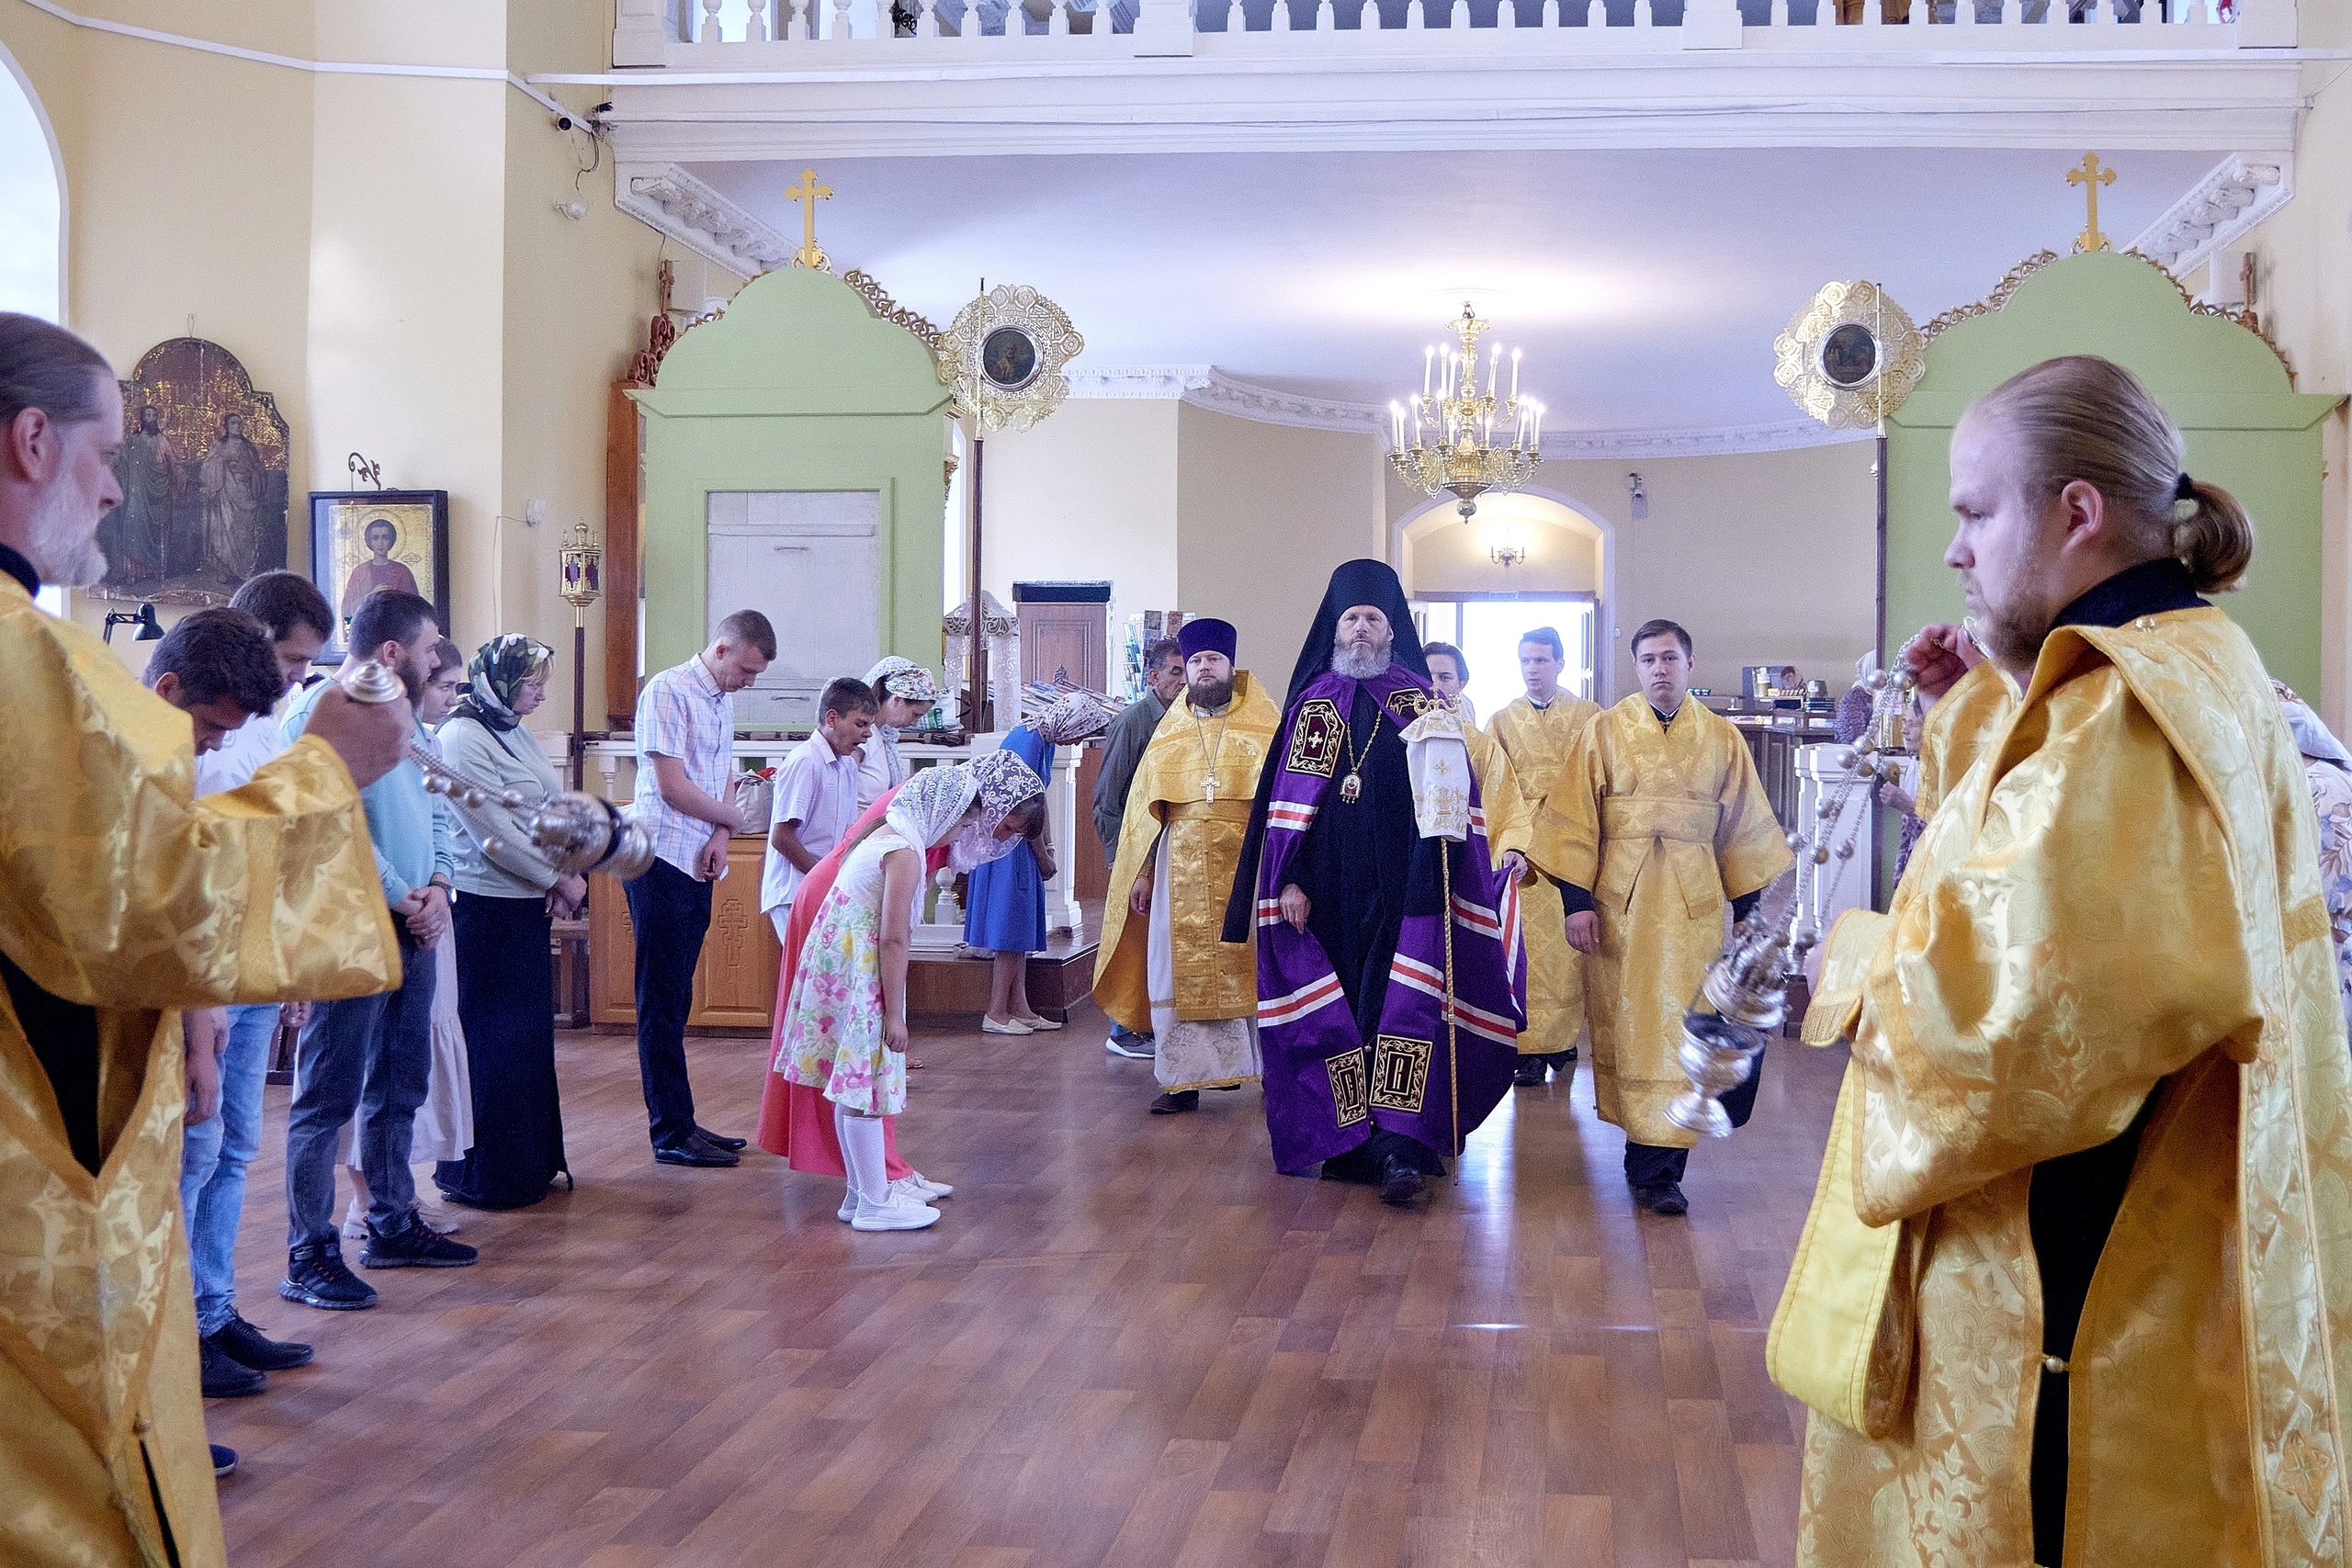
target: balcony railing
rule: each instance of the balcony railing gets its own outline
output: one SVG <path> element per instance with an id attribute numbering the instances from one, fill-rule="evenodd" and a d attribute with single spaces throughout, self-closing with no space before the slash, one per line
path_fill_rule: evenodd
<path id="1" fill-rule="evenodd" d="M 2168 54 L 2293 47 L 2298 0 L 619 0 L 615 39 L 615 66 L 660 66 L 719 73 L 792 70 L 893 59 L 938 62 L 971 50 L 996 62 L 1009 47 L 1038 60 L 1193 53 L 1193 39 L 1246 33 L 1273 35 L 1256 47 L 1317 47 L 1303 35 L 1383 33 L 1518 34 L 1509 46 L 1606 55 L 1692 49 L 1731 49 Z M 1457 44 L 1496 49 L 1499 40 L 1464 35 Z"/>

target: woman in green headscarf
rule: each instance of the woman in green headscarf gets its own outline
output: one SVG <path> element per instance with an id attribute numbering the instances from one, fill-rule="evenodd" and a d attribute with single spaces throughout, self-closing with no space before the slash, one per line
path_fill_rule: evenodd
<path id="1" fill-rule="evenodd" d="M 557 1173 L 567 1174 L 554 1058 L 552 980 L 548 958 L 551 919 L 574 915 L 587 895 L 582 877 L 560 874 L 533 846 L 526 821 L 533 805 L 560 789 L 557 773 L 539 742 L 521 723 L 544 702 L 552 649 L 527 637 L 509 633 L 482 645 L 469 663 L 469 689 L 438 735 L 442 755 L 454 769 L 492 788 L 482 805 L 447 796 L 460 831 L 453 917 L 460 1015 L 468 1044 L 475 1144 L 465 1158 L 438 1164 L 435 1182 L 452 1201 L 494 1210 L 525 1206 L 544 1199 Z M 500 797 L 517 791 L 525 805 L 507 808 Z"/>

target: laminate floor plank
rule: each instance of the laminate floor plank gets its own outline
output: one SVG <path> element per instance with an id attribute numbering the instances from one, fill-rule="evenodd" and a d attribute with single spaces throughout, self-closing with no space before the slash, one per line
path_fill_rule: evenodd
<path id="1" fill-rule="evenodd" d="M 793 1173 L 755 1149 L 736 1170 L 690 1171 L 650 1162 L 631 1039 L 581 1032 L 558 1035 L 568 1150 L 580 1184 L 528 1210 L 463 1215 L 477 1268 L 368 1274 L 383 1302 L 367 1314 L 315 1314 L 281 1303 L 284 1089 L 272 1089 L 239 1252 L 241 1307 L 267 1331 L 315 1344 L 315 1365 L 275 1377 L 264 1396 L 209 1405 L 213 1435 L 243 1455 L 220 1494 L 232 1557 L 243 1568 L 1788 1568 L 1794 1561 L 1803 1413 L 1763 1372 L 1764 1337 L 1808 1204 L 1843 1055 L 1776 1050 L 1747 1132 L 1693 1153 L 1684 1220 L 1635 1212 L 1622 1182 L 1622 1136 L 1592 1115 L 1589 1070 L 1505 1100 L 1426 1206 L 1392 1211 L 1364 1189 L 1273 1171 L 1257 1090 L 1207 1096 L 1193 1116 L 1148 1117 L 1149 1068 L 1102 1053 L 1100 1016 L 1082 1007 L 1061 1034 L 1022 1041 L 926 1029 L 901 1147 L 924 1171 L 958 1185 L 930 1232 L 866 1235 L 838 1223 L 839 1181 Z M 722 1130 L 750 1130 L 766 1051 L 760 1041 L 698 1037 L 689 1047 L 703 1119 Z"/>

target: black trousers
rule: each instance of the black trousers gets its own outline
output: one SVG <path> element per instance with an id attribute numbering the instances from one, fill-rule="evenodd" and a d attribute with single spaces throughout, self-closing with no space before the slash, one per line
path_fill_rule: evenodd
<path id="1" fill-rule="evenodd" d="M 695 1110 L 683 1040 L 692 1004 L 693 979 L 712 914 L 712 886 L 659 859 L 646 874 L 625 885 L 635 939 L 635 995 L 641 1077 L 652 1145 L 657 1149 L 683 1145 L 695 1128 Z"/>
<path id="2" fill-rule="evenodd" d="M 1624 1168 L 1629 1186 L 1638 1190 L 1663 1186 L 1669 1182 L 1679 1184 L 1687 1168 L 1690 1149 L 1641 1145 L 1629 1138 L 1624 1156 Z M 1760 1080 L 1764 1052 L 1758 1051 L 1748 1077 L 1743 1083 L 1719 1098 L 1733 1127 L 1743 1127 L 1751 1117 Z"/>

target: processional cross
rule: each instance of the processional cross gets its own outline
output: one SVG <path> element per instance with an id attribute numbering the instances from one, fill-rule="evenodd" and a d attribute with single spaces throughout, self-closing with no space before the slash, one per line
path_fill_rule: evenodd
<path id="1" fill-rule="evenodd" d="M 2100 186 L 2113 185 L 2119 176 L 2113 168 L 2102 166 L 2096 152 L 2086 153 L 2081 165 L 2069 170 L 2065 177 L 2068 184 L 2084 186 L 2087 205 L 2086 228 L 2074 242 L 2075 254 L 2112 251 L 2109 237 L 2098 228 L 2098 206 Z"/>
<path id="2" fill-rule="evenodd" d="M 830 270 L 830 259 L 818 244 L 816 239 L 815 203 L 832 197 L 832 188 L 818 180 L 813 168 L 804 169 L 799 184 L 787 188 L 786 198 L 804 205 L 804 243 L 793 259 L 795 265 L 816 270 Z"/>

